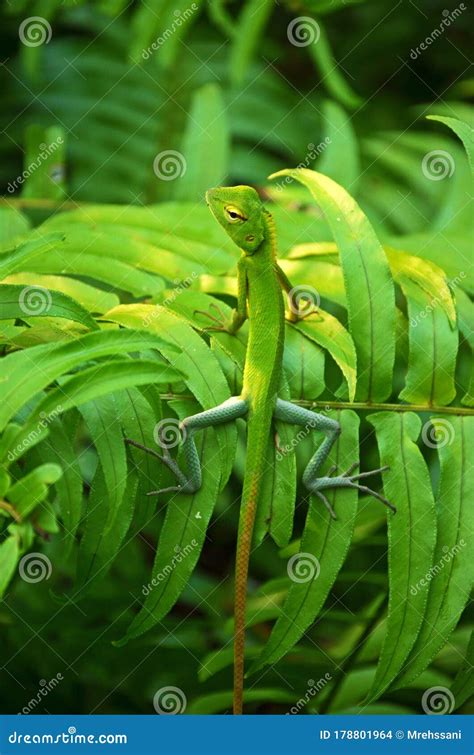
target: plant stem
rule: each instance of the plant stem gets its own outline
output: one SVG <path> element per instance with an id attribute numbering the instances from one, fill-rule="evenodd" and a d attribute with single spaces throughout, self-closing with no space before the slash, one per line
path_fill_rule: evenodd
<path id="1" fill-rule="evenodd" d="M 421 404 L 370 403 L 358 402 L 328 401 L 300 400 L 294 400 L 293 403 L 315 409 L 350 409 L 366 411 L 377 411 L 414 412 L 418 413 L 425 412 L 433 414 L 446 414 L 456 416 L 474 416 L 474 409 L 457 406 L 433 406 Z M 176 399 L 193 400 L 192 395 L 165 393 L 160 395 L 161 400 L 171 400 Z"/>
<path id="2" fill-rule="evenodd" d="M 437 406 L 421 404 L 372 403 L 356 402 L 319 401 L 303 400 L 294 402 L 304 406 L 319 408 L 340 409 L 344 408 L 369 411 L 379 411 L 418 412 L 441 413 L 455 415 L 474 415 L 474 409 L 464 407 L 450 406 Z"/>

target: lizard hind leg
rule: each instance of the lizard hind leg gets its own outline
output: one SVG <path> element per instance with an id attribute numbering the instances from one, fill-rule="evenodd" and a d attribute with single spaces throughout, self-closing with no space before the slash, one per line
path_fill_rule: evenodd
<path id="1" fill-rule="evenodd" d="M 334 520 L 336 515 L 327 498 L 322 491 L 327 489 L 342 487 L 355 488 L 362 493 L 370 495 L 380 501 L 395 513 L 395 507 L 384 496 L 368 487 L 359 483 L 360 479 L 377 473 L 386 471 L 389 467 L 382 467 L 368 472 L 353 474 L 358 464 L 354 464 L 345 472 L 339 475 L 332 473 L 336 471 L 334 467 L 324 476 L 317 476 L 320 470 L 340 432 L 340 427 L 338 421 L 286 401 L 278 399 L 274 415 L 279 420 L 304 427 L 308 430 L 320 430 L 326 433 L 326 437 L 310 460 L 303 474 L 303 483 L 308 490 L 319 497 L 325 505 Z"/>
<path id="2" fill-rule="evenodd" d="M 235 420 L 246 415 L 248 408 L 247 402 L 239 397 L 233 397 L 215 407 L 185 418 L 179 424 L 185 470 L 181 470 L 176 461 L 172 458 L 165 441 L 159 432 L 159 443 L 162 453 L 131 440 L 127 439 L 128 443 L 156 457 L 170 469 L 177 479 L 177 485 L 159 490 L 149 492 L 148 495 L 156 495 L 167 492 L 195 493 L 201 486 L 202 476 L 200 459 L 193 436 L 196 431 Z"/>

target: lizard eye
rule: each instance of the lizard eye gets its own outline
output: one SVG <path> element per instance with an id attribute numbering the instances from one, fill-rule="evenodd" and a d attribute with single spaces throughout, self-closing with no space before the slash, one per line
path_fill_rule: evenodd
<path id="1" fill-rule="evenodd" d="M 227 218 L 230 223 L 235 223 L 242 222 L 246 220 L 239 209 L 233 206 L 228 206 L 224 208 L 227 215 Z"/>

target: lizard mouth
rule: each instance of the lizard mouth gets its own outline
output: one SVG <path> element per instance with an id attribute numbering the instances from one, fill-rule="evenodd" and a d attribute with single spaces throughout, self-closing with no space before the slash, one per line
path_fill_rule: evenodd
<path id="1" fill-rule="evenodd" d="M 213 197 L 214 194 L 215 196 L 216 190 L 217 189 L 212 189 L 207 190 L 205 194 L 205 200 L 207 205 L 209 206 Z"/>

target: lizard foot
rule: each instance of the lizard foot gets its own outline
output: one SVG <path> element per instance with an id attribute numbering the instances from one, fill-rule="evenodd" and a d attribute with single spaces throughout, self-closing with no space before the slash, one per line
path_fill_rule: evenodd
<path id="1" fill-rule="evenodd" d="M 300 308 L 299 307 L 291 308 L 290 311 L 285 313 L 285 319 L 289 322 L 295 324 L 299 322 L 304 320 L 312 315 L 316 315 L 317 316 L 314 321 L 322 321 L 323 319 L 322 315 L 321 315 L 317 306 L 315 306 L 313 302 L 306 300 L 307 306 Z"/>
<path id="2" fill-rule="evenodd" d="M 193 492 L 190 488 L 190 484 L 186 477 L 179 467 L 177 463 L 172 457 L 165 443 L 160 444 L 162 454 L 155 450 L 129 438 L 125 438 L 126 443 L 139 449 L 147 453 L 160 460 L 176 477 L 178 485 L 169 487 L 147 493 L 147 495 L 155 495 L 168 492 Z"/>
<path id="3" fill-rule="evenodd" d="M 276 452 L 282 455 L 286 454 L 285 453 L 285 449 L 284 448 L 280 446 L 280 439 L 279 434 L 276 430 L 274 433 L 274 445 Z"/>
<path id="4" fill-rule="evenodd" d="M 163 493 L 177 492 L 190 494 L 196 492 L 197 488 L 193 485 L 191 481 L 187 480 L 184 484 L 180 485 L 172 486 L 156 490 L 150 491 L 145 495 L 150 496 L 159 495 Z"/>
<path id="5" fill-rule="evenodd" d="M 285 315 L 285 320 L 290 323 L 295 324 L 304 320 L 311 315 L 318 315 L 313 320 L 313 322 L 321 322 L 324 318 L 315 311 L 314 310 L 306 313 L 302 313 L 298 315 L 291 313 Z"/>
<path id="6" fill-rule="evenodd" d="M 213 324 L 202 329 L 208 331 L 219 331 L 226 332 L 228 329 L 226 323 L 226 318 L 220 307 L 214 302 L 210 304 L 209 309 L 217 312 L 217 315 L 212 314 L 210 311 L 198 310 L 194 310 L 193 315 L 199 314 L 200 315 L 208 318 Z"/>
<path id="7" fill-rule="evenodd" d="M 372 475 L 386 471 L 390 467 L 386 466 L 369 471 L 357 474 L 352 474 L 359 464 L 355 463 L 347 470 L 343 473 L 336 476 L 331 476 L 337 467 L 332 467 L 328 472 L 327 476 L 319 478 L 307 485 L 308 489 L 322 500 L 333 519 L 337 518 L 334 510 L 326 496 L 323 494 L 322 490 L 326 489 L 343 487 L 356 489 L 363 493 L 371 496 L 380 501 L 389 508 L 392 512 L 396 513 L 396 507 L 386 498 L 379 493 L 364 485 L 359 483 L 359 480 Z"/>
<path id="8" fill-rule="evenodd" d="M 298 314 L 298 320 L 303 320 L 307 318 L 312 315 L 317 315 L 318 317 L 318 321 L 320 321 L 324 318 L 319 314 L 319 309 L 310 306 L 310 307 L 306 308 L 306 310 L 300 310 Z"/>

